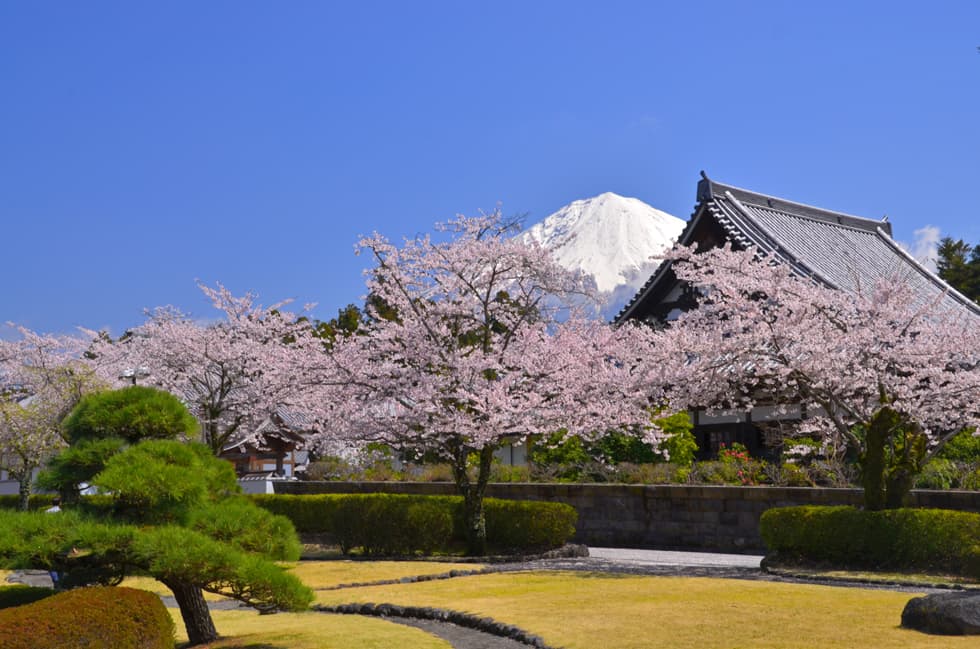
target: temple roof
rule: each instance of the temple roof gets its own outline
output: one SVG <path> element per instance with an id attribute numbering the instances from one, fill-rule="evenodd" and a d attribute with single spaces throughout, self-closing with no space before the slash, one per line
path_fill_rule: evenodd
<path id="1" fill-rule="evenodd" d="M 695 211 L 677 242 L 687 246 L 693 243 L 704 219 L 714 220 L 724 232 L 726 238 L 739 248 L 753 246 L 791 266 L 801 275 L 810 277 L 830 287 L 853 293 L 879 280 L 896 275 L 907 279 L 924 301 L 934 299 L 941 293 L 950 305 L 980 315 L 980 307 L 951 287 L 917 261 L 891 238 L 891 226 L 887 219 L 873 220 L 815 207 L 719 183 L 710 179 L 702 172 L 703 179 L 699 182 Z M 636 316 L 639 309 L 661 281 L 672 281 L 668 263 L 662 265 L 614 319 L 620 322 Z"/>

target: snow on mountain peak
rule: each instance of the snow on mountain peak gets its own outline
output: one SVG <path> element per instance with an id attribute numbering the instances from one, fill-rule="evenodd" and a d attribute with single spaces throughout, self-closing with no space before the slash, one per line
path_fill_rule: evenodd
<path id="1" fill-rule="evenodd" d="M 605 293 L 614 293 L 612 301 L 626 301 L 650 275 L 659 263 L 649 258 L 671 248 L 685 226 L 684 221 L 650 206 L 636 198 L 624 197 L 611 192 L 606 192 L 595 197 L 574 201 L 528 229 L 522 236 L 527 240 L 533 240 L 552 251 L 557 261 L 566 268 L 583 270 L 594 278 L 598 289 Z"/>

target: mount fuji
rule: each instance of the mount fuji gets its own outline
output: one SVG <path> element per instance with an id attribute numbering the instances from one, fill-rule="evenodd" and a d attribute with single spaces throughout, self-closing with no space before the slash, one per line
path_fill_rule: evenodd
<path id="1" fill-rule="evenodd" d="M 595 197 L 572 202 L 531 227 L 522 235 L 526 241 L 534 240 L 551 251 L 559 264 L 571 270 L 580 270 L 593 277 L 604 301 L 602 314 L 607 317 L 615 315 L 646 281 L 660 263 L 649 258 L 668 250 L 677 239 L 685 225 L 684 221 L 636 199 L 607 192 Z"/>

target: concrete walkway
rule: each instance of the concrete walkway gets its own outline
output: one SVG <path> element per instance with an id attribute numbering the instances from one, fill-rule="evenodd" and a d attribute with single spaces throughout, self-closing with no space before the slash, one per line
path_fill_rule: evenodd
<path id="1" fill-rule="evenodd" d="M 632 549 L 589 547 L 589 558 L 618 563 L 624 563 L 639 567 L 645 565 L 683 567 L 706 567 L 729 568 L 760 569 L 763 555 L 748 555 Z"/>

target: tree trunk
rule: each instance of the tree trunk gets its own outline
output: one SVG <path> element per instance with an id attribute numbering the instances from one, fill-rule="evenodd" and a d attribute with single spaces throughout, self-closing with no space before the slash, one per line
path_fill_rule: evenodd
<path id="1" fill-rule="evenodd" d="M 18 506 L 21 511 L 28 511 L 29 509 L 30 497 L 32 493 L 32 482 L 33 480 L 32 471 L 29 470 L 17 476 L 19 484 L 19 497 Z"/>
<path id="2" fill-rule="evenodd" d="M 886 460 L 886 445 L 894 423 L 893 418 L 888 414 L 895 414 L 887 408 L 881 408 L 868 422 L 865 433 L 865 448 L 860 457 L 861 481 L 864 492 L 864 499 L 865 509 L 869 511 L 878 511 L 886 508 L 885 478 Z"/>
<path id="3" fill-rule="evenodd" d="M 917 425 L 901 414 L 886 406 L 875 413 L 866 427 L 865 449 L 861 456 L 862 485 L 864 489 L 865 508 L 870 511 L 900 508 L 904 506 L 917 476 L 921 471 L 927 455 L 927 440 Z"/>
<path id="4" fill-rule="evenodd" d="M 188 637 L 190 646 L 213 642 L 219 638 L 206 602 L 203 596 L 203 592 L 199 587 L 183 582 L 166 580 L 162 582 L 173 592 L 178 604 Z"/>
<path id="5" fill-rule="evenodd" d="M 892 461 L 886 472 L 885 482 L 886 500 L 886 508 L 900 508 L 906 506 L 908 497 L 917 477 L 921 472 L 928 456 L 928 440 L 917 425 L 912 424 L 902 427 L 893 437 L 893 454 Z"/>
<path id="6" fill-rule="evenodd" d="M 462 449 L 458 452 L 454 462 L 453 470 L 457 489 L 463 498 L 467 556 L 485 556 L 487 543 L 486 527 L 483 503 L 492 463 L 494 447 L 488 446 L 480 450 L 478 471 L 475 483 L 470 480 L 467 470 L 466 461 L 466 454 Z"/>

